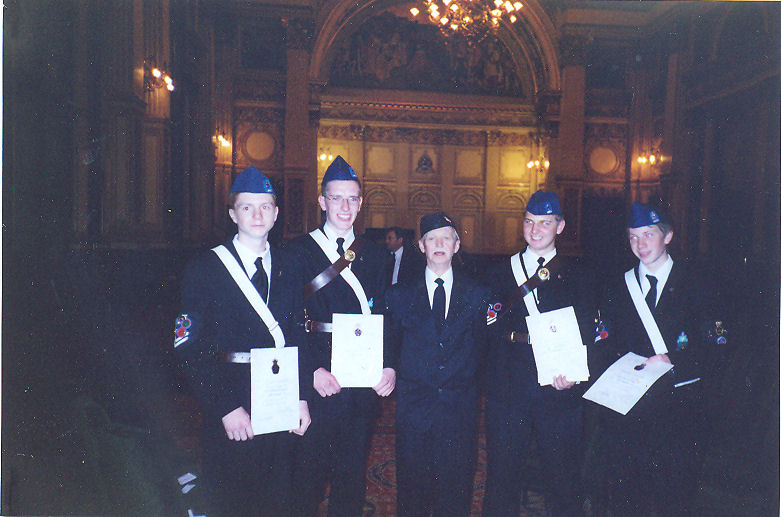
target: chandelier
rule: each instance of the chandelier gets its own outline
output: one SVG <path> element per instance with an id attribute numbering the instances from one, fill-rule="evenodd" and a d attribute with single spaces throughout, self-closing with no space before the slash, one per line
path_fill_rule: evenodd
<path id="1" fill-rule="evenodd" d="M 454 34 L 460 34 L 482 40 L 486 35 L 489 29 L 496 29 L 503 19 L 513 23 L 518 19 L 516 15 L 523 6 L 522 2 L 505 0 L 421 0 L 425 6 L 421 6 L 427 16 L 429 21 L 439 27 L 445 35 Z M 413 6 L 409 11 L 415 18 L 422 11 Z"/>

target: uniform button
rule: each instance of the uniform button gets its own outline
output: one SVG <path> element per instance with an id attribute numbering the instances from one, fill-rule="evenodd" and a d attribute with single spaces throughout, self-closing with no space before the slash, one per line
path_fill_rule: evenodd
<path id="1" fill-rule="evenodd" d="M 443 389 L 444 388 L 438 387 L 438 392 L 441 393 L 442 393 Z"/>

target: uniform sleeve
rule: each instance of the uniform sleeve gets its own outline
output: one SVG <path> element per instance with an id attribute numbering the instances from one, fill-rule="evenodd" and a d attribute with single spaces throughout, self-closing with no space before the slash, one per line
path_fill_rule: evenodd
<path id="1" fill-rule="evenodd" d="M 181 312 L 174 322 L 174 340 L 175 352 L 180 360 L 189 383 L 200 404 L 205 415 L 225 414 L 240 405 L 237 401 L 226 400 L 219 378 L 218 366 L 214 358 L 215 344 L 210 341 L 210 330 L 212 326 L 214 296 L 213 287 L 208 281 L 206 261 L 201 258 L 188 264 L 184 271 L 181 290 Z M 224 412 L 226 405 L 231 406 L 235 401 L 236 405 Z"/>
<path id="2" fill-rule="evenodd" d="M 401 331 L 399 307 L 396 302 L 399 289 L 398 287 L 391 287 L 385 293 L 384 299 L 383 324 L 383 344 L 384 368 L 392 368 L 398 372 L 398 368 L 400 356 L 401 340 Z"/>
<path id="3" fill-rule="evenodd" d="M 619 310 L 618 294 L 616 286 L 609 286 L 599 299 L 596 326 L 594 330 L 593 344 L 589 346 L 588 351 L 589 365 L 591 369 L 590 376 L 592 380 L 596 380 L 606 369 L 629 350 L 625 345 L 626 337 L 621 335 L 619 320 L 622 317 Z"/>

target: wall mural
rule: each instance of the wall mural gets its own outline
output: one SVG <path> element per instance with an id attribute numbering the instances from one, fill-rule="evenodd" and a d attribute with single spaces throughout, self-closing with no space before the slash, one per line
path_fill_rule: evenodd
<path id="1" fill-rule="evenodd" d="M 336 49 L 328 82 L 328 86 L 373 89 L 391 89 L 441 92 L 480 95 L 523 97 L 523 87 L 507 48 L 496 38 L 488 37 L 478 44 L 469 45 L 463 37 L 443 38 L 437 28 L 429 24 L 410 21 L 387 12 L 369 20 Z"/>

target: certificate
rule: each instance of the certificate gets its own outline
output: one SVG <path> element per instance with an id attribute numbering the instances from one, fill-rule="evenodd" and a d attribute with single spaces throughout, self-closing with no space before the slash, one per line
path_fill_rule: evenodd
<path id="1" fill-rule="evenodd" d="M 623 415 L 627 414 L 654 383 L 674 366 L 661 360 L 647 365 L 646 358 L 630 352 L 620 358 L 607 369 L 585 393 L 583 397 L 613 410 Z"/>
<path id="2" fill-rule="evenodd" d="M 538 373 L 538 383 L 543 386 L 552 384 L 554 376 L 563 375 L 571 382 L 586 381 L 590 378 L 587 361 L 587 349 L 583 344 L 578 324 L 573 307 L 569 306 L 564 308 L 525 317 Z"/>
<path id="3" fill-rule="evenodd" d="M 298 360 L 298 347 L 251 348 L 250 364 L 251 372 L 251 423 L 255 435 L 295 429 L 300 426 L 299 398 Z"/>
<path id="4" fill-rule="evenodd" d="M 342 387 L 373 387 L 379 383 L 381 379 L 383 366 L 383 315 L 343 314 L 333 314 L 331 372 Z"/>

